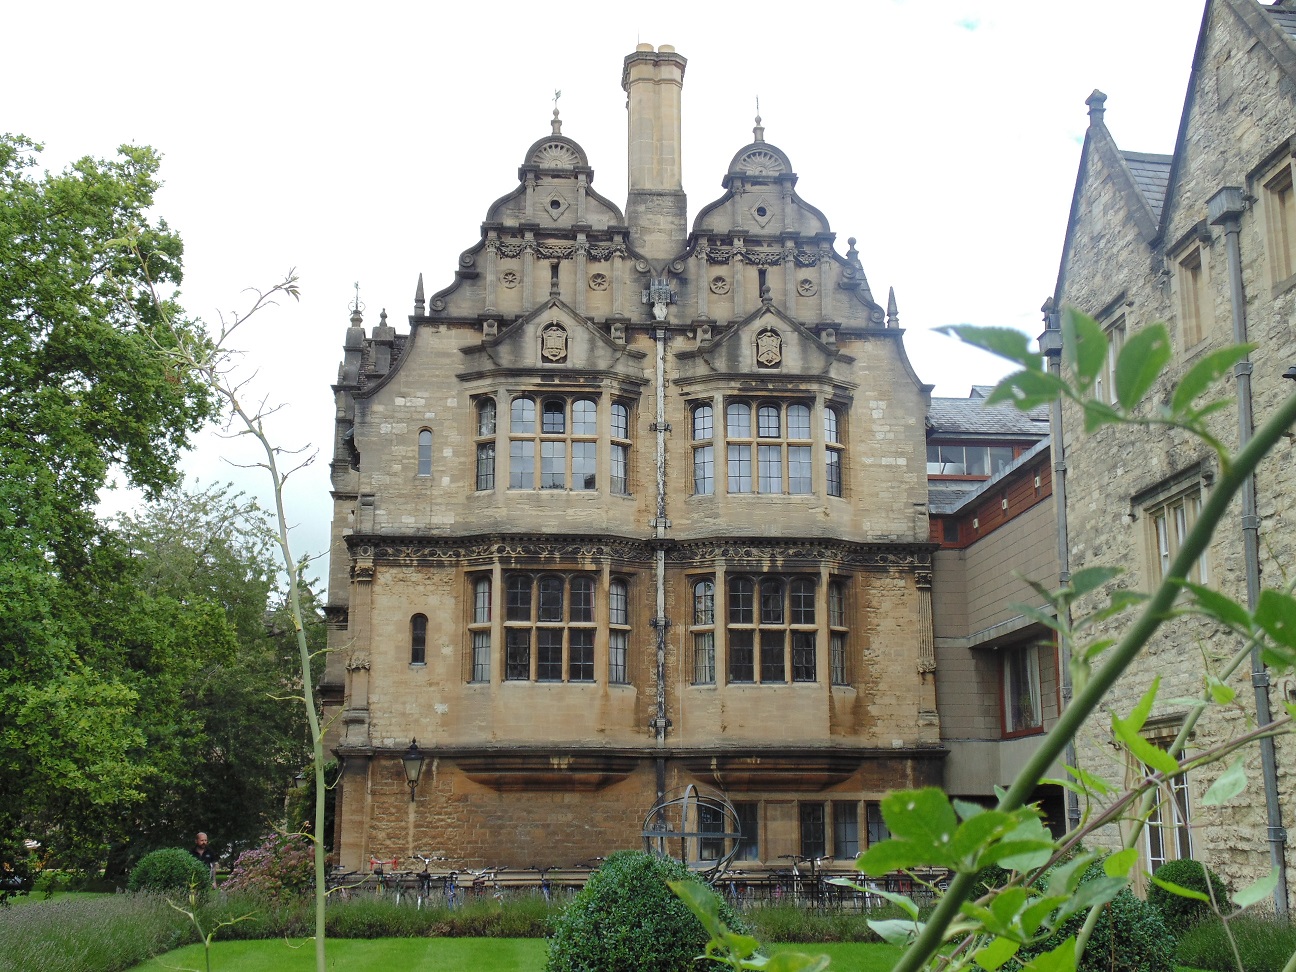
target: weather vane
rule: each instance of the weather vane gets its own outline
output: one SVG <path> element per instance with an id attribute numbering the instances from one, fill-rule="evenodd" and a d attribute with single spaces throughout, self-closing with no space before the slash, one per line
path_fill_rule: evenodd
<path id="1" fill-rule="evenodd" d="M 558 101 L 560 98 L 562 93 L 560 89 L 555 89 L 553 99 L 555 113 L 558 109 Z"/>
<path id="2" fill-rule="evenodd" d="M 354 283 L 355 297 L 350 309 L 354 312 L 363 312 L 365 306 L 360 300 L 360 285 L 358 281 Z"/>

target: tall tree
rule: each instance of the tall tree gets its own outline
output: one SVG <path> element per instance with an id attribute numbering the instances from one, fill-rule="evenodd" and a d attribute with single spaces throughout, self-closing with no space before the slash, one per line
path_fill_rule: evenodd
<path id="1" fill-rule="evenodd" d="M 129 757 L 143 739 L 134 718 L 140 696 L 84 614 L 78 613 L 105 549 L 92 507 L 113 468 L 132 484 L 154 494 L 174 479 L 176 457 L 217 406 L 210 390 L 155 352 L 177 341 L 176 331 L 201 344 L 201 332 L 172 305 L 158 309 L 146 277 L 174 286 L 180 279 L 181 240 L 162 222 L 151 224 L 147 213 L 157 189 L 158 155 L 150 149 L 124 146 L 114 160 L 82 159 L 60 174 L 35 173 L 40 146 L 21 136 L 0 136 L 0 375 L 0 834 L 21 834 L 21 816 L 50 820 L 119 814 L 140 796 L 145 773 Z"/>

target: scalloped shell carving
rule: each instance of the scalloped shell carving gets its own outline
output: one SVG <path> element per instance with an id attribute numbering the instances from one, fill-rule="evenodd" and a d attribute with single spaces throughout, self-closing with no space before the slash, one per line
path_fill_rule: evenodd
<path id="1" fill-rule="evenodd" d="M 777 155 L 766 150 L 758 149 L 747 153 L 739 160 L 737 168 L 749 175 L 777 175 L 784 172 L 784 165 Z"/>
<path id="2" fill-rule="evenodd" d="M 569 146 L 559 142 L 551 142 L 543 145 L 535 152 L 530 160 L 531 163 L 547 168 L 575 168 L 579 163 L 579 155 Z"/>

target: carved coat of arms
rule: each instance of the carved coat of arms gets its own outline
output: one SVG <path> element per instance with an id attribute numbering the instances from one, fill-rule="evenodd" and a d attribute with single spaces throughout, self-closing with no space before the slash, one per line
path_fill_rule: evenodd
<path id="1" fill-rule="evenodd" d="M 766 330 L 759 333 L 756 338 L 756 354 L 757 360 L 763 367 L 775 367 L 781 363 L 782 357 L 782 341 L 778 333 L 772 330 Z"/>
<path id="2" fill-rule="evenodd" d="M 568 355 L 568 333 L 560 324 L 550 324 L 543 329 L 541 353 L 545 359 L 557 363 L 565 361 Z"/>

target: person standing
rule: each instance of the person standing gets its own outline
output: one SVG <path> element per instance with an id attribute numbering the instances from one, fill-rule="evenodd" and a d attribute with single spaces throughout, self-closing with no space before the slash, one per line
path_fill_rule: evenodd
<path id="1" fill-rule="evenodd" d="M 196 836 L 195 846 L 190 850 L 194 857 L 208 866 L 211 883 L 215 885 L 215 871 L 218 857 L 215 851 L 210 847 L 208 835 L 204 832 L 199 832 Z"/>

